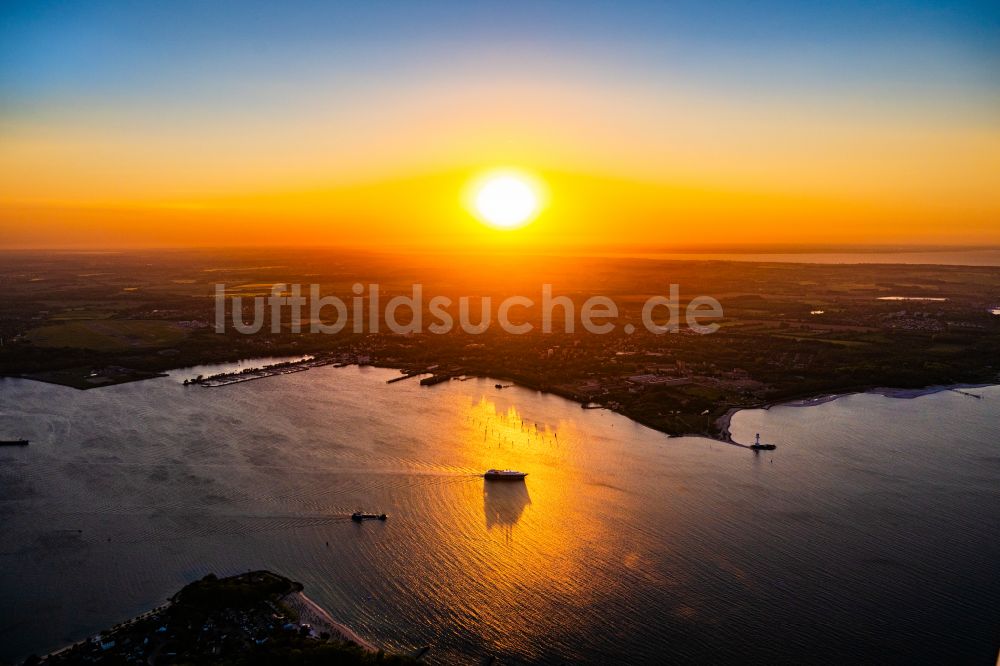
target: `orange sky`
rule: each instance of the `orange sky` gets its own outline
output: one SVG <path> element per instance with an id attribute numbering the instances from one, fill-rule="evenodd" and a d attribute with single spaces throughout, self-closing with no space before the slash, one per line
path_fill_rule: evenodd
<path id="1" fill-rule="evenodd" d="M 949 97 L 949 82 L 883 88 L 865 77 L 862 64 L 847 84 L 803 83 L 781 71 L 752 85 L 720 81 L 669 63 L 649 72 L 608 59 L 587 68 L 567 55 L 538 51 L 536 68 L 529 49 L 514 64 L 477 52 L 458 66 L 430 58 L 411 76 L 342 71 L 318 58 L 306 72 L 292 76 L 240 69 L 241 62 L 176 69 L 174 89 L 119 82 L 111 88 L 37 90 L 0 108 L 0 247 L 220 246 L 281 244 L 428 247 L 486 243 L 562 247 L 582 245 L 705 246 L 715 244 L 819 243 L 1000 244 L 1000 109 L 994 89 L 960 88 Z M 524 170 L 545 182 L 549 203 L 535 223 L 508 233 L 483 227 L 462 205 L 462 189 L 479 174 L 502 165 Z M 953 54 L 936 68 L 963 66 L 962 58 Z"/>

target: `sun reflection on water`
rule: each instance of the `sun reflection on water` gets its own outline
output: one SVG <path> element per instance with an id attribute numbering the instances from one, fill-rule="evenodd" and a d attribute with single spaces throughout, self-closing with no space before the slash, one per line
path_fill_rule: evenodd
<path id="1" fill-rule="evenodd" d="M 505 529 L 509 536 L 511 528 L 517 524 L 526 508 L 531 504 L 531 500 L 526 483 L 503 483 L 484 481 L 483 495 L 486 524 L 487 529 L 491 530 L 496 527 Z"/>
<path id="2" fill-rule="evenodd" d="M 591 603 L 601 587 L 583 583 L 592 579 L 592 562 L 606 560 L 615 540 L 604 533 L 606 521 L 589 519 L 587 503 L 581 501 L 579 463 L 572 455 L 579 448 L 581 433 L 563 423 L 543 423 L 528 418 L 513 405 L 502 407 L 486 396 L 468 403 L 456 425 L 461 458 L 476 469 L 507 468 L 528 472 L 525 482 L 483 482 L 461 486 L 459 511 L 466 516 L 478 515 L 477 521 L 466 520 L 462 529 L 445 532 L 439 545 L 454 556 L 462 575 L 449 577 L 456 604 L 474 606 L 486 625 L 492 626 L 498 642 L 511 641 L 528 626 L 544 626 L 560 613 L 548 600 L 583 605 Z"/>

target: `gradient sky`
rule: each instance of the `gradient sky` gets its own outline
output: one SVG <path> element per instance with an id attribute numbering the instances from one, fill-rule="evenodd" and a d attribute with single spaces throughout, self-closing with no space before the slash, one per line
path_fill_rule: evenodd
<path id="1" fill-rule="evenodd" d="M 430 246 L 456 243 L 619 244 L 659 247 L 744 243 L 1000 243 L 1000 3 L 860 2 L 487 2 L 7 2 L 0 5 L 0 247 L 84 247 L 267 244 Z M 488 231 L 461 207 L 462 189 L 478 173 L 499 166 L 528 170 L 548 184 L 548 207 L 534 224 L 515 232 Z"/>

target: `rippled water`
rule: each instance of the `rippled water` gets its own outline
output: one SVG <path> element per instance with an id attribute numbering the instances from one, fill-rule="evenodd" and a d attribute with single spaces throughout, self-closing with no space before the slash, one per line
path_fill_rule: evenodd
<path id="1" fill-rule="evenodd" d="M 780 448 L 764 454 L 699 438 L 669 439 L 619 416 L 516 387 L 498 392 L 487 379 L 420 387 L 414 379 L 386 386 L 392 370 L 327 367 L 215 389 L 180 386 L 183 375 L 84 392 L 22 380 L 0 381 L 0 437 L 29 437 L 28 449 L 0 449 L 0 660 L 63 645 L 152 606 L 200 575 L 269 567 L 305 583 L 307 592 L 364 636 L 386 648 L 405 651 L 432 644 L 431 661 L 468 663 L 489 654 L 520 661 L 646 662 L 673 660 L 801 662 L 995 660 L 1000 614 L 1000 388 L 973 389 L 983 400 L 948 392 L 907 400 L 857 394 L 819 406 L 740 412 L 732 424 L 736 438 L 748 442 L 757 431 Z M 486 484 L 478 474 L 490 467 L 513 467 L 530 472 L 525 485 Z M 358 508 L 388 512 L 388 522 L 353 524 L 347 516 Z"/>

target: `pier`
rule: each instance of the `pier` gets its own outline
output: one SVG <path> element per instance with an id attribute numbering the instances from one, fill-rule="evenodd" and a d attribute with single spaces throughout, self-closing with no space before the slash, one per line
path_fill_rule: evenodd
<path id="1" fill-rule="evenodd" d="M 432 375 L 431 377 L 427 377 L 420 380 L 420 386 L 430 386 L 447 381 L 451 379 L 451 374 L 439 374 L 437 375 Z"/>
<path id="2" fill-rule="evenodd" d="M 395 383 L 401 381 L 426 373 L 427 372 L 423 370 L 418 371 L 406 372 L 400 376 L 387 380 L 386 383 L 389 384 Z"/>

